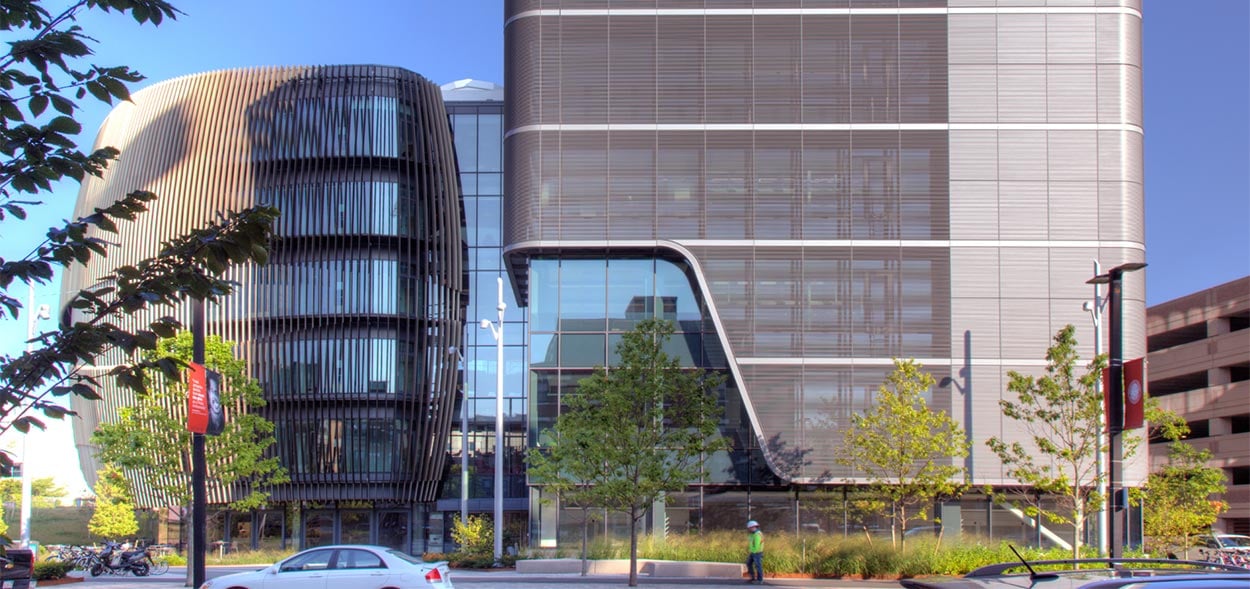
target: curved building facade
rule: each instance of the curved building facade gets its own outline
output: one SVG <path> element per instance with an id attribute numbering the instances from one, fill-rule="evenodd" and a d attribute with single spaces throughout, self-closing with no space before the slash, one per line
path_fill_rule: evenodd
<path id="1" fill-rule="evenodd" d="M 119 233 L 125 242 L 108 257 L 66 272 L 62 291 L 68 296 L 118 266 L 153 254 L 160 242 L 228 211 L 266 203 L 280 208 L 269 264 L 235 271 L 236 293 L 207 308 L 207 332 L 234 342 L 268 400 L 262 413 L 277 425 L 275 451 L 290 474 L 291 483 L 270 489 L 274 503 L 303 506 L 299 525 L 278 532 L 304 545 L 344 542 L 370 542 L 421 550 L 424 504 L 435 501 L 447 465 L 446 444 L 458 397 L 460 375 L 454 350 L 462 347 L 468 290 L 463 215 L 452 135 L 438 86 L 409 71 L 381 65 L 265 68 L 211 72 L 158 83 L 134 94 L 132 103 L 121 103 L 104 122 L 96 144 L 117 146 L 123 154 L 102 179 L 84 181 L 75 214 L 80 215 L 136 189 L 152 190 L 160 197 L 151 210 Z M 127 395 L 108 389 L 100 403 L 75 402 L 84 418 L 74 423 L 83 470 L 92 479 L 97 468 L 88 441 L 95 424 L 115 418 Z M 223 539 L 250 525 L 253 538 L 266 532 L 255 518 L 227 523 Z M 158 508 L 166 503 L 141 485 L 136 490 L 140 504 Z M 233 489 L 215 488 L 209 502 L 229 502 Z M 104 357 L 102 368 L 122 360 Z"/>
<path id="2" fill-rule="evenodd" d="M 751 492 L 860 480 L 832 457 L 851 414 L 867 409 L 895 358 L 916 358 L 943 384 L 931 390 L 930 405 L 956 417 L 968 433 L 973 453 L 966 463 L 973 485 L 1014 486 L 984 442 L 988 437 L 1023 439 L 999 410 L 1011 370 L 1040 373 L 1051 337 L 1065 324 L 1076 324 L 1084 358 L 1092 358 L 1093 327 L 1081 304 L 1090 297 L 1091 259 L 1107 267 L 1144 260 L 1141 81 L 1141 9 L 1139 0 L 1070 3 L 933 0 L 920 1 L 791 0 L 601 2 L 596 0 L 513 0 L 505 7 L 506 163 L 504 252 L 530 316 L 531 418 L 549 421 L 581 371 L 610 355 L 615 335 L 641 314 L 677 319 L 690 363 L 727 371 L 732 377 L 726 400 L 732 469 L 715 467 L 690 503 L 707 521 L 711 496 L 746 489 L 726 504 L 750 510 Z M 1144 354 L 1144 277 L 1130 272 L 1124 285 L 1125 358 Z M 540 542 L 554 543 L 554 520 L 534 515 Z M 1145 477 L 1139 462 L 1127 468 L 1129 481 Z M 786 503 L 777 516 L 785 522 L 799 507 Z"/>

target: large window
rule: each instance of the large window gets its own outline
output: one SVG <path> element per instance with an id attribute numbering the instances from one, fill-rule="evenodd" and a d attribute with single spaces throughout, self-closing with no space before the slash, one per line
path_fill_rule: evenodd
<path id="1" fill-rule="evenodd" d="M 419 213 L 413 187 L 397 180 L 388 172 L 371 170 L 358 172 L 357 178 L 328 180 L 313 178 L 296 182 L 287 182 L 260 188 L 257 202 L 274 206 L 282 212 L 274 226 L 275 235 L 282 237 L 354 235 L 392 235 L 418 237 L 425 235 L 425 215 Z"/>
<path id="2" fill-rule="evenodd" d="M 353 411 L 342 417 L 314 417 L 284 416 L 277 421 L 279 448 L 284 463 L 293 475 L 347 474 L 379 475 L 371 478 L 394 479 L 402 470 L 403 456 L 409 445 L 407 422 L 393 418 L 360 416 L 360 412 Z"/>
<path id="3" fill-rule="evenodd" d="M 360 258 L 293 260 L 276 261 L 258 269 L 258 280 L 262 286 L 254 314 L 259 317 L 315 316 L 372 314 L 417 317 L 423 315 L 423 290 L 414 287 L 419 270 L 411 265 L 402 265 L 396 260 L 370 258 L 363 251 Z"/>
<path id="4" fill-rule="evenodd" d="M 415 394 L 416 383 L 420 382 L 420 374 L 413 373 L 413 368 L 422 366 L 413 355 L 417 347 L 408 342 L 381 334 L 357 337 L 333 338 L 307 338 L 271 340 L 257 347 L 257 376 L 270 398 L 322 398 L 346 395 L 394 395 L 398 393 Z"/>

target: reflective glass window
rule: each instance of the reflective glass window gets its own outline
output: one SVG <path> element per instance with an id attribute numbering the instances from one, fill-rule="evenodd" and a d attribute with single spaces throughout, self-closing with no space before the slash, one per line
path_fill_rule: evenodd
<path id="1" fill-rule="evenodd" d="M 701 318 L 700 305 L 695 295 L 689 278 L 685 271 L 685 263 L 677 263 L 663 259 L 656 259 L 655 267 L 656 298 L 666 302 L 659 310 L 658 317 L 676 322 L 680 331 L 699 331 Z"/>
<path id="2" fill-rule="evenodd" d="M 478 167 L 477 148 L 477 136 L 478 116 L 474 114 L 454 114 L 452 118 L 455 145 L 459 167 L 463 171 L 476 171 Z"/>
<path id="3" fill-rule="evenodd" d="M 371 514 L 367 511 L 345 511 L 340 512 L 340 543 L 349 544 L 367 544 L 369 540 L 371 521 Z M 360 550 L 339 550 L 337 568 L 381 568 L 381 560 L 371 553 Z"/>
<path id="4" fill-rule="evenodd" d="M 581 368 L 591 368 L 605 365 L 605 336 L 601 334 L 566 334 L 560 337 L 560 361 L 562 367 Z"/>
<path id="5" fill-rule="evenodd" d="M 565 260 L 561 264 L 559 299 L 560 301 L 560 331 L 604 331 L 606 327 L 605 313 L 606 295 L 606 261 L 602 259 Z"/>
<path id="6" fill-rule="evenodd" d="M 530 368 L 554 368 L 558 366 L 558 356 L 557 341 L 558 335 L 547 333 L 537 333 L 530 336 L 530 348 L 531 352 L 530 363 Z"/>
<path id="7" fill-rule="evenodd" d="M 483 173 L 478 175 L 478 193 L 482 195 L 502 195 L 502 174 L 496 173 Z"/>
<path id="8" fill-rule="evenodd" d="M 502 115 L 494 114 L 484 114 L 478 116 L 478 153 L 477 170 L 484 172 L 501 172 L 502 128 Z"/>
<path id="9" fill-rule="evenodd" d="M 610 259 L 608 263 L 608 274 L 607 309 L 610 331 L 631 331 L 640 320 L 656 316 L 657 308 L 661 308 L 665 305 L 654 293 L 654 262 L 650 259 Z"/>
<path id="10" fill-rule="evenodd" d="M 530 262 L 529 271 L 530 294 L 529 303 L 529 326 L 531 332 L 548 332 L 556 330 L 559 310 L 559 261 L 552 259 L 535 259 Z"/>
<path id="11" fill-rule="evenodd" d="M 477 197 L 477 203 L 476 244 L 480 246 L 497 247 L 501 245 L 501 229 L 502 225 L 501 214 L 501 198 Z"/>

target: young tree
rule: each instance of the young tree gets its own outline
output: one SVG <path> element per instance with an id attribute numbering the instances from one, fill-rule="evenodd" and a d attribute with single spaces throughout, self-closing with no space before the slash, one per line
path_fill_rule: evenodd
<path id="1" fill-rule="evenodd" d="M 719 449 L 724 442 L 716 437 L 720 410 L 715 392 L 723 381 L 723 375 L 682 367 L 678 359 L 665 355 L 662 345 L 672 337 L 673 325 L 668 321 L 647 319 L 626 335 L 617 347 L 620 363 L 609 368 L 597 367 L 592 375 L 580 381 L 577 392 L 561 399 L 566 405 L 551 432 L 545 432 L 548 441 L 528 454 L 533 479 L 562 491 L 576 490 L 578 500 L 630 516 L 630 586 L 637 586 L 637 524 L 650 507 L 671 492 L 680 492 L 703 475 L 703 454 Z"/>
<path id="2" fill-rule="evenodd" d="M 222 374 L 221 402 L 227 413 L 226 427 L 221 435 L 206 437 L 206 457 L 212 481 L 234 491 L 235 500 L 228 506 L 235 511 L 261 508 L 269 498 L 268 487 L 290 480 L 276 457 L 265 457 L 266 450 L 275 443 L 274 424 L 254 411 L 265 405 L 260 386 L 248 376 L 245 363 L 233 355 L 233 344 L 213 335 L 205 340 L 205 366 Z M 133 405 L 122 408 L 119 422 L 101 424 L 91 438 L 102 461 L 134 471 L 170 505 L 184 505 L 190 502 L 189 479 L 185 465 L 190 464 L 192 435 L 186 428 L 186 385 L 180 380 L 154 375 L 144 394 L 137 394 Z M 193 341 L 190 332 L 181 332 L 176 337 L 159 340 L 156 351 L 147 353 L 150 361 L 172 358 L 184 363 L 191 359 Z"/>
<path id="3" fill-rule="evenodd" d="M 232 292 L 232 284 L 221 277 L 231 266 L 266 261 L 270 227 L 278 211 L 270 207 L 255 207 L 227 215 L 185 235 L 166 242 L 154 257 L 121 267 L 65 302 L 87 318 L 37 336 L 35 350 L 15 357 L 0 357 L 0 434 L 12 427 L 24 432 L 44 426 L 41 417 L 60 418 L 69 413 L 57 397 L 73 395 L 97 399 L 96 380 L 75 368 L 114 347 L 129 353 L 153 349 L 158 336 L 173 336 L 180 324 L 168 316 L 149 321 L 144 329 L 132 329 L 127 319 L 141 311 L 172 307 L 190 298 L 215 300 Z M 85 11 L 117 12 L 156 26 L 179 13 L 165 0 L 79 0 L 53 14 L 42 0 L 7 0 L 0 4 L 0 30 L 9 33 L 8 52 L 0 57 L 0 221 L 24 220 L 29 207 L 43 204 L 37 199 L 59 181 L 100 175 L 119 152 L 109 146 L 84 154 L 71 137 L 83 128 L 75 118 L 79 100 L 88 96 L 107 103 L 129 99 L 128 85 L 144 78 L 126 66 L 107 67 L 81 64 L 91 53 L 92 38 L 75 23 Z M 45 239 L 21 259 L 0 260 L 0 318 L 16 318 L 22 310 L 22 302 L 6 293 L 16 283 L 49 283 L 56 267 L 85 263 L 114 246 L 98 235 L 119 232 L 119 222 L 137 218 L 157 196 L 140 189 L 86 216 L 48 230 Z M 116 366 L 108 373 L 123 387 L 142 389 L 144 372 L 153 368 L 175 376 L 179 367 L 173 362 L 154 364 L 140 362 Z M 12 464 L 12 457 L 0 451 L 0 464 Z"/>
<path id="4" fill-rule="evenodd" d="M 1036 377 L 1011 371 L 1008 390 L 1016 396 L 1016 400 L 1004 399 L 999 402 L 1003 413 L 1013 421 L 1026 436 L 1027 443 L 991 437 L 986 443 L 1004 464 L 1007 475 L 1026 487 L 1012 494 L 1012 500 L 1031 516 L 1041 515 L 1051 522 L 1073 525 L 1073 557 L 1079 559 L 1082 533 L 1088 511 L 1101 506 L 1105 498 L 1099 491 L 1101 480 L 1096 471 L 1097 458 L 1107 447 L 1099 444 L 1099 434 L 1102 428 L 1103 397 L 1097 388 L 1105 362 L 1103 357 L 1096 358 L 1084 367 L 1084 372 L 1078 373 L 1079 361 L 1074 327 L 1068 324 L 1056 334 L 1046 354 L 1047 365 L 1044 375 Z M 1043 495 L 1055 498 L 1054 507 L 1049 507 L 1040 500 Z"/>
<path id="5" fill-rule="evenodd" d="M 836 450 L 835 461 L 852 469 L 870 483 L 871 495 L 885 499 L 878 504 L 890 515 L 892 543 L 897 546 L 909 521 L 928 518 L 928 508 L 937 497 L 956 494 L 964 488 L 962 458 L 968 454 L 969 447 L 964 430 L 944 411 L 933 411 L 923 397 L 936 383 L 917 361 L 895 359 L 893 371 L 879 388 L 872 409 L 867 413 L 852 415 L 850 427 L 845 431 L 842 445 Z"/>
<path id="6" fill-rule="evenodd" d="M 1190 432 L 1188 425 L 1176 413 L 1152 407 L 1146 416 L 1160 436 L 1169 441 L 1168 461 L 1159 469 L 1149 474 L 1144 487 L 1131 489 L 1130 496 L 1132 502 L 1143 507 L 1143 522 L 1144 534 L 1151 543 L 1157 543 L 1165 551 L 1176 549 L 1187 551 L 1193 545 L 1196 536 L 1208 532 L 1221 514 L 1229 508 L 1228 503 L 1211 497 L 1223 494 L 1226 490 L 1224 473 L 1220 468 L 1209 466 L 1212 455 L 1209 449 L 1199 450 L 1182 441 Z"/>
<path id="7" fill-rule="evenodd" d="M 66 490 L 56 484 L 53 477 L 41 477 L 31 481 L 32 506 L 42 508 L 54 507 L 59 504 L 59 500 L 67 495 Z M 21 478 L 5 478 L 0 480 L 0 500 L 20 505 L 21 499 Z"/>
<path id="8" fill-rule="evenodd" d="M 132 536 L 138 532 L 138 526 L 127 482 L 118 469 L 110 465 L 107 465 L 97 473 L 98 478 L 95 487 L 96 501 L 94 513 L 88 523 L 88 531 L 93 535 L 107 539 L 119 539 Z"/>

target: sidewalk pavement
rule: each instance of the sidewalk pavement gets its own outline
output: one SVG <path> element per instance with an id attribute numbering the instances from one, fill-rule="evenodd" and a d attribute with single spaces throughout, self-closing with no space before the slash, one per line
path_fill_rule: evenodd
<path id="1" fill-rule="evenodd" d="M 628 586 L 627 575 L 598 575 L 585 577 L 575 574 L 519 574 L 512 570 L 500 571 L 452 570 L 451 580 L 457 589 L 503 589 L 517 587 L 524 589 L 542 589 L 549 588 L 568 589 L 574 586 L 587 589 L 617 589 Z M 84 582 L 69 586 L 78 589 L 179 589 L 185 587 L 185 571 L 180 566 L 161 576 L 137 577 L 112 577 L 86 578 Z M 781 579 L 767 578 L 763 586 L 796 589 L 894 589 L 900 586 L 897 581 L 874 581 L 807 579 Z M 655 578 L 639 575 L 638 586 L 653 589 L 688 589 L 692 587 L 717 588 L 738 588 L 746 586 L 743 581 L 719 579 L 687 578 Z M 207 577 L 211 578 L 248 569 L 238 567 L 208 567 Z M 82 576 L 81 572 L 71 576 Z"/>

